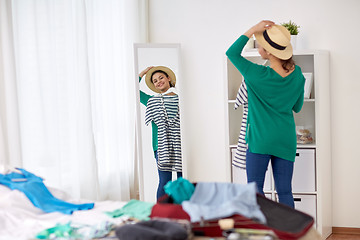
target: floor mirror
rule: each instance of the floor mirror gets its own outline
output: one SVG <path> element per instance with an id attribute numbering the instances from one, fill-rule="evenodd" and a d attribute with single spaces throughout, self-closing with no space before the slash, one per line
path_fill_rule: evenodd
<path id="1" fill-rule="evenodd" d="M 144 44 L 136 43 L 134 46 L 134 66 L 135 74 L 134 81 L 136 81 L 137 110 L 136 125 L 137 153 L 137 159 L 139 174 L 139 194 L 140 200 L 150 202 L 156 202 L 156 193 L 159 179 L 158 176 L 158 171 L 153 149 L 152 140 L 152 128 L 151 124 L 147 125 L 145 123 L 146 106 L 140 102 L 140 91 L 148 95 L 153 96 L 157 95 L 157 93 L 151 90 L 146 83 L 146 75 L 141 80 L 139 77 L 139 73 L 150 66 L 164 66 L 171 69 L 174 73 L 176 77 L 176 82 L 175 89 L 179 98 L 179 114 L 181 111 L 182 102 L 181 100 L 182 82 L 180 64 L 180 44 L 156 44 L 148 43 Z M 183 177 L 186 177 L 186 163 L 182 157 L 182 167 Z M 180 113 L 180 127 L 182 117 Z M 181 144 L 183 150 L 183 144 Z M 175 174 L 173 173 L 173 178 Z"/>

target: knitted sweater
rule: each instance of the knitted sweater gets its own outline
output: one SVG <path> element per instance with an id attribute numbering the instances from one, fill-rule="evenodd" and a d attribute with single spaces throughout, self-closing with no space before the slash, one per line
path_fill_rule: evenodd
<path id="1" fill-rule="evenodd" d="M 242 34 L 233 44 L 226 53 L 229 59 L 244 77 L 247 86 L 248 94 L 248 104 L 249 110 L 247 124 L 246 139 L 250 152 L 255 153 L 273 155 L 291 161 L 295 161 L 296 149 L 297 145 L 296 140 L 296 130 L 293 112 L 299 112 L 302 108 L 304 96 L 304 87 L 305 79 L 299 66 L 295 66 L 295 70 L 285 78 L 281 76 L 271 68 L 253 63 L 240 55 L 249 38 Z"/>
<path id="2" fill-rule="evenodd" d="M 158 150 L 158 129 L 157 125 L 153 122 L 152 123 L 152 144 L 153 150 L 154 152 Z M 140 90 L 140 101 L 144 106 L 148 106 L 147 105 L 148 100 L 153 96 L 147 94 Z M 139 76 L 139 81 L 140 83 L 141 79 Z"/>

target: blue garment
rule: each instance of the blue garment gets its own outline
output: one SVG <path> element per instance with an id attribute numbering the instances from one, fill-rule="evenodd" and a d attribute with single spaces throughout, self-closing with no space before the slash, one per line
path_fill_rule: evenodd
<path id="1" fill-rule="evenodd" d="M 217 182 L 199 182 L 196 186 L 193 194 L 190 200 L 182 202 L 182 206 L 185 212 L 187 212 L 191 219 L 191 222 L 198 222 L 202 219 L 207 220 L 223 218 L 238 214 L 242 215 L 248 218 L 255 219 L 262 223 L 266 223 L 266 219 L 259 206 L 257 203 L 256 192 L 256 183 L 244 184 L 225 183 Z"/>
<path id="2" fill-rule="evenodd" d="M 164 195 L 165 195 L 165 192 L 164 187 L 168 182 L 172 180 L 172 172 L 166 171 L 162 171 L 158 169 L 159 182 L 157 192 L 157 199 L 158 199 Z M 177 172 L 177 178 L 178 178 L 182 177 L 182 172 Z M 157 163 L 158 160 L 158 155 L 156 150 L 155 152 L 155 157 Z"/>
<path id="3" fill-rule="evenodd" d="M 265 176 L 268 166 L 270 159 L 272 167 L 276 190 L 278 194 L 279 198 L 279 202 L 294 208 L 294 201 L 292 193 L 292 185 L 291 187 L 293 172 L 294 162 L 293 162 L 277 157 L 271 155 L 263 154 L 252 153 L 247 149 L 246 162 L 246 167 L 247 177 L 248 183 L 252 182 L 256 182 L 258 190 L 258 192 L 264 195 L 263 188 Z"/>
<path id="4" fill-rule="evenodd" d="M 195 189 L 195 186 L 191 182 L 186 179 L 180 177 L 177 180 L 173 181 L 169 181 L 164 187 L 165 192 L 170 196 L 173 198 L 175 204 L 181 204 L 182 202 L 190 199 Z"/>
<path id="5" fill-rule="evenodd" d="M 27 197 L 35 206 L 41 209 L 45 212 L 60 212 L 66 214 L 71 214 L 77 210 L 86 210 L 94 208 L 94 203 L 76 204 L 69 203 L 59 199 L 55 198 L 46 187 L 43 182 L 43 179 L 21 168 L 16 168 L 23 173 L 12 172 L 8 174 L 0 174 L 0 183 L 8 187 L 13 190 L 18 190 L 24 193 Z"/>

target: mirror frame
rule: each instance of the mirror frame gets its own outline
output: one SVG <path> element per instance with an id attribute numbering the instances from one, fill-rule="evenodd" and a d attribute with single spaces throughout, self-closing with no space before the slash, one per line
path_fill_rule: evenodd
<path id="1" fill-rule="evenodd" d="M 139 197 L 141 201 L 145 201 L 144 182 L 143 156 L 142 145 L 141 119 L 140 98 L 139 89 L 139 74 L 138 59 L 139 49 L 150 49 L 159 48 L 163 49 L 168 48 L 177 51 L 178 72 L 176 76 L 177 80 L 176 84 L 176 88 L 178 92 L 179 97 L 180 119 L 181 142 L 182 158 L 182 169 L 183 177 L 186 178 L 187 176 L 186 160 L 184 157 L 185 153 L 184 148 L 184 132 L 183 128 L 184 122 L 183 111 L 180 110 L 183 109 L 182 92 L 182 81 L 181 66 L 180 47 L 180 43 L 134 43 L 134 68 L 135 76 L 134 78 L 136 82 L 135 86 L 136 96 L 136 160 L 137 166 L 139 182 Z M 154 197 L 156 194 L 154 192 Z"/>

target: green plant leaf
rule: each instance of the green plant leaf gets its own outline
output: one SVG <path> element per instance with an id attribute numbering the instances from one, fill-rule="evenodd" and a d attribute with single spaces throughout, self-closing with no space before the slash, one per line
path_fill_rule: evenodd
<path id="1" fill-rule="evenodd" d="M 285 23 L 281 23 L 281 25 L 287 28 L 291 35 L 298 35 L 300 26 L 290 20 L 289 22 Z"/>

